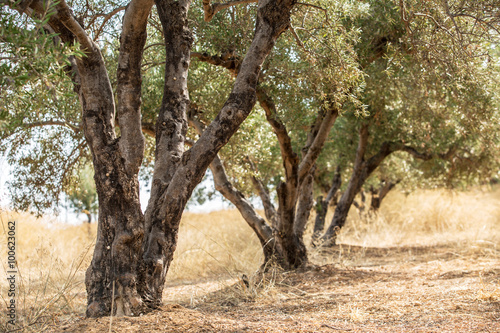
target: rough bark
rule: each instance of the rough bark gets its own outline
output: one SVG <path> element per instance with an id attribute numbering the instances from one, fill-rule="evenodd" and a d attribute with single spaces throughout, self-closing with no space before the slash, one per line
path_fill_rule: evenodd
<path id="1" fill-rule="evenodd" d="M 142 301 L 137 291 L 137 266 L 140 259 L 140 249 L 144 233 L 143 227 L 144 221 L 139 199 L 138 171 L 143 158 L 144 140 L 141 132 L 140 115 L 140 84 L 141 80 L 140 67 L 146 36 L 146 23 L 153 1 L 132 1 L 124 15 L 117 74 L 118 120 L 121 126 L 122 137 L 114 139 L 114 107 L 106 106 L 113 98 L 102 55 L 93 60 L 96 54 L 80 59 L 78 66 L 82 83 L 83 124 L 86 138 L 93 154 L 96 186 L 99 199 L 99 214 L 98 235 L 92 263 L 87 272 L 86 279 L 88 298 L 87 316 L 109 315 L 113 311 L 116 315 L 137 315 L 143 310 Z M 115 304 L 115 308 L 111 309 L 111 300 Z M 98 77 L 98 85 L 94 84 Z M 98 96 L 99 100 L 92 100 Z"/>
<path id="2" fill-rule="evenodd" d="M 183 210 L 195 186 L 201 181 L 206 170 L 219 151 L 228 141 L 251 111 L 255 103 L 255 91 L 261 66 L 280 34 L 288 28 L 290 19 L 290 11 L 295 1 L 261 1 L 258 6 L 256 28 L 254 38 L 242 63 L 231 93 L 220 113 L 201 135 L 199 139 L 190 149 L 179 156 L 176 154 L 179 150 L 172 147 L 181 141 L 173 137 L 163 143 L 169 150 L 165 151 L 166 156 L 157 153 L 157 159 L 170 158 L 169 167 L 157 172 L 155 179 L 160 190 L 153 191 L 146 215 L 146 231 L 148 237 L 145 242 L 143 259 L 146 265 L 143 271 L 146 289 L 140 291 L 151 307 L 155 307 L 160 304 L 166 273 L 171 262 L 176 245 L 178 228 Z M 181 16 L 184 21 L 186 16 L 183 12 L 171 15 L 170 20 L 162 19 L 164 27 L 175 23 Z M 171 117 L 177 126 L 175 130 L 180 131 L 179 127 L 184 126 L 186 117 L 184 109 L 178 118 Z M 159 9 L 170 3 L 158 3 L 160 16 L 169 18 L 169 8 Z M 171 124 L 160 118 L 157 127 L 157 134 L 163 126 L 171 127 Z M 187 68 L 189 56 L 178 64 Z M 177 29 L 179 34 L 186 30 L 186 24 L 182 23 L 183 30 Z M 166 78 L 172 81 L 178 80 L 184 76 Z M 167 49 L 174 44 L 167 39 Z M 176 68 L 176 62 L 172 63 L 168 61 L 170 67 Z M 180 38 L 174 34 L 171 39 Z M 164 174 L 169 174 L 173 170 L 171 177 Z M 171 7 L 180 6 L 173 3 Z M 172 114 L 179 111 L 171 110 Z"/>
<path id="3" fill-rule="evenodd" d="M 144 232 L 143 227 L 144 220 L 139 199 L 138 171 L 142 160 L 144 144 L 140 123 L 140 89 L 136 85 L 141 82 L 140 69 L 142 53 L 146 38 L 146 22 L 153 1 L 132 1 L 125 13 L 122 34 L 117 78 L 118 116 L 122 135 L 117 141 L 114 137 L 114 107 L 106 106 L 113 98 L 102 56 L 94 60 L 94 55 L 78 60 L 78 66 L 82 83 L 83 124 L 87 141 L 92 148 L 96 186 L 99 199 L 99 214 L 98 237 L 92 263 L 87 272 L 86 279 L 88 298 L 87 316 L 109 315 L 110 311 L 118 315 L 138 315 L 142 308 L 142 301 L 137 292 L 137 277 L 136 270 L 140 258 L 139 254 Z M 112 300 L 116 307 L 110 310 Z M 95 85 L 95 77 L 100 81 Z M 112 293 L 116 297 L 111 300 Z M 98 96 L 99 100 L 92 100 Z"/>
<path id="4" fill-rule="evenodd" d="M 187 121 L 186 114 L 189 103 L 189 97 L 187 85 L 187 78 L 190 59 L 190 50 L 192 42 L 192 35 L 188 28 L 187 17 L 190 1 L 156 0 L 156 6 L 163 29 L 166 56 L 165 77 L 163 97 L 155 129 L 156 138 L 155 163 L 153 174 L 151 193 L 145 215 L 145 238 L 142 248 L 142 260 L 139 272 L 141 281 L 139 291 L 143 299 L 151 309 L 161 304 L 164 281 L 175 247 L 178 229 L 169 227 L 164 223 L 165 213 L 163 209 L 165 197 L 164 196 L 181 161 L 184 151 L 184 142 L 187 129 Z"/>
<path id="5" fill-rule="evenodd" d="M 187 25 L 187 12 L 190 1 L 157 0 L 157 8 L 163 25 L 166 48 L 166 70 L 164 96 L 156 128 L 156 163 L 151 200 L 148 206 L 146 224 L 139 202 L 139 186 L 137 174 L 142 158 L 144 144 L 140 120 L 140 64 L 146 36 L 146 24 L 153 0 L 132 0 L 127 7 L 123 21 L 117 79 L 118 121 L 122 135 L 118 139 L 115 132 L 115 100 L 102 56 L 97 46 L 88 36 L 63 0 L 55 4 L 55 12 L 48 21 L 48 28 L 57 33 L 63 42 L 78 41 L 86 56 L 76 60 L 74 68 L 67 71 L 75 74 L 72 78 L 82 106 L 83 130 L 92 154 L 99 203 L 98 236 L 92 262 L 85 279 L 88 295 L 87 316 L 100 316 L 112 314 L 138 315 L 144 308 L 143 301 L 153 308 L 160 304 L 165 276 L 173 256 L 181 214 L 189 197 L 218 151 L 229 139 L 249 113 L 255 102 L 255 91 L 261 66 L 280 34 L 288 28 L 294 0 L 268 0 L 259 2 L 254 39 L 242 64 L 232 92 L 221 112 L 188 152 L 183 151 L 184 137 L 187 126 L 185 110 L 189 102 L 186 85 L 191 38 Z M 27 14 L 42 15 L 46 8 L 44 0 L 22 2 Z"/>
<path id="6" fill-rule="evenodd" d="M 49 30 L 59 33 L 60 41 L 69 42 L 78 41 L 86 56 L 73 62 L 73 68 L 67 71 L 74 74 L 72 78 L 82 106 L 82 121 L 84 133 L 91 152 L 94 166 L 96 187 L 99 200 L 99 216 L 98 237 L 91 265 L 86 273 L 86 284 L 88 295 L 88 304 L 87 315 L 92 316 L 110 315 L 111 311 L 112 295 L 112 288 L 115 288 L 115 314 L 129 314 L 138 313 L 142 306 L 136 290 L 136 277 L 135 270 L 138 260 L 137 255 L 143 233 L 143 219 L 138 196 L 139 190 L 136 171 L 142 157 L 142 148 L 140 138 L 133 149 L 123 141 L 128 140 L 122 137 L 117 138 L 115 132 L 115 111 L 114 98 L 108 76 L 101 53 L 79 24 L 65 2 L 61 1 L 54 7 L 56 12 L 49 18 L 48 25 Z M 133 75 L 139 72 L 133 68 L 141 61 L 146 19 L 149 12 L 148 1 L 136 1 L 131 3 L 130 9 L 125 16 L 121 52 L 127 51 L 131 59 L 122 66 L 125 74 L 119 78 L 119 85 L 123 80 L 131 82 L 138 78 Z M 131 92 L 131 100 L 119 101 L 120 115 L 124 115 L 124 127 L 135 125 L 128 121 L 139 113 L 140 97 L 133 96 L 141 91 Z M 37 15 L 45 12 L 45 4 L 41 1 L 25 2 L 26 13 Z M 123 39 L 133 40 L 135 42 L 125 51 Z M 129 29 L 132 22 L 135 29 Z M 135 132 L 132 127 L 129 134 Z M 136 10 L 138 4 L 142 9 Z"/>
<path id="7" fill-rule="evenodd" d="M 140 117 L 140 89 L 127 92 L 127 99 L 123 100 L 124 95 L 119 92 L 118 116 L 122 121 L 125 135 L 117 139 L 115 132 L 115 111 L 114 98 L 102 55 L 99 50 L 79 24 L 64 0 L 54 6 L 55 11 L 47 23 L 47 30 L 58 33 L 61 42 L 72 42 L 78 41 L 86 56 L 79 59 L 72 59 L 72 67 L 67 69 L 74 83 L 74 89 L 78 93 L 82 107 L 82 127 L 91 152 L 94 166 L 96 187 L 99 203 L 98 237 L 91 265 L 87 271 L 85 282 L 87 287 L 88 301 L 87 315 L 94 316 L 109 315 L 113 309 L 116 314 L 137 314 L 142 308 L 141 300 L 136 291 L 136 267 L 139 259 L 137 255 L 143 235 L 143 216 L 140 208 L 137 172 L 142 158 L 143 150 L 142 137 L 135 135 L 140 129 L 136 120 Z M 118 81 L 119 91 L 127 90 L 128 84 L 140 79 L 139 69 L 145 38 L 145 29 L 147 16 L 152 5 L 152 1 L 132 1 L 124 18 Z M 46 9 L 42 1 L 23 2 L 20 10 L 41 17 Z M 132 146 L 127 142 L 132 137 L 136 138 Z M 110 309 L 113 301 L 117 307 Z M 115 299 L 111 300 L 114 288 Z M 129 61 L 122 61 L 125 56 Z"/>

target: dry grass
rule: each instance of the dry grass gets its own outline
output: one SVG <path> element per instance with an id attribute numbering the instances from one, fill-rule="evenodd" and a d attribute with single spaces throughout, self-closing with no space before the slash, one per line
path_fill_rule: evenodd
<path id="1" fill-rule="evenodd" d="M 244 273 L 252 272 L 258 268 L 261 261 L 261 248 L 258 240 L 251 229 L 242 218 L 237 210 L 229 210 L 231 211 L 213 212 L 207 214 L 185 213 L 181 222 L 178 244 L 171 267 L 168 274 L 168 280 L 172 282 L 180 280 L 196 280 L 211 277 L 221 276 L 225 278 L 229 276 L 236 277 Z"/>
<path id="2" fill-rule="evenodd" d="M 358 217 L 354 209 L 338 240 L 344 244 L 333 253 L 327 254 L 311 251 L 311 260 L 317 264 L 333 264 L 347 272 L 356 267 L 382 266 L 391 262 L 413 262 L 418 256 L 425 257 L 422 262 L 435 262 L 429 266 L 434 274 L 451 274 L 449 264 L 430 254 L 442 244 L 446 244 L 445 257 L 453 255 L 454 265 L 461 265 L 461 277 L 468 268 L 475 273 L 481 283 L 473 285 L 473 302 L 500 302 L 499 281 L 491 278 L 491 274 L 483 278 L 480 271 L 491 272 L 491 261 L 499 260 L 500 222 L 500 189 L 495 191 L 479 190 L 466 193 L 453 193 L 445 191 L 422 191 L 406 196 L 393 192 L 385 201 L 379 216 L 368 221 Z M 186 213 L 182 219 L 177 250 L 167 278 L 166 302 L 179 302 L 185 306 L 206 309 L 210 305 L 226 308 L 257 301 L 268 306 L 259 310 L 265 312 L 290 299 L 315 299 L 314 293 L 299 283 L 287 282 L 288 275 L 277 271 L 263 280 L 253 276 L 261 261 L 260 244 L 237 211 L 224 211 L 205 214 Z M 84 314 L 86 298 L 83 281 L 85 270 L 89 265 L 96 232 L 95 225 L 65 226 L 46 219 L 36 219 L 29 215 L 1 212 L 1 223 L 5 227 L 8 220 L 17 220 L 17 250 L 20 275 L 18 309 L 18 322 L 25 331 L 42 331 L 50 325 L 71 322 Z M 346 302 L 335 302 L 334 307 L 336 312 L 343 315 L 342 320 L 354 324 L 365 324 L 374 318 L 373 310 L 346 296 Z M 394 310 L 401 302 L 388 300 L 385 306 L 382 298 L 377 306 L 379 313 L 395 311 L 405 313 L 405 309 Z M 0 258 L 5 272 L 6 244 L 3 228 L 0 232 Z M 5 279 L 0 279 L 0 304 L 7 301 Z M 388 250 L 384 252 L 372 252 L 371 247 L 384 248 L 399 246 L 401 250 Z M 431 252 L 419 253 L 421 246 L 434 246 Z M 253 283 L 248 286 L 240 279 L 245 273 Z M 0 317 L 0 332 L 5 326 L 5 316 Z M 394 271 L 396 282 L 400 273 Z M 364 284 L 375 282 L 367 279 Z"/>
<path id="3" fill-rule="evenodd" d="M 90 263 L 93 241 L 95 237 L 95 226 L 82 225 L 78 226 L 65 226 L 47 218 L 38 219 L 28 214 L 20 214 L 9 212 L 1 212 L 0 219 L 1 229 L 0 248 L 2 271 L 6 273 L 7 256 L 6 231 L 8 221 L 16 221 L 16 241 L 17 271 L 16 284 L 18 289 L 17 294 L 17 325 L 28 331 L 42 331 L 48 324 L 58 320 L 70 320 L 74 317 L 79 315 L 86 309 L 83 280 L 85 269 Z M 6 279 L 0 279 L 0 293 L 2 306 L 7 304 L 9 300 L 7 293 L 7 283 Z M 0 320 L 0 329 L 5 327 L 7 318 L 3 315 Z"/>
<path id="4" fill-rule="evenodd" d="M 367 221 L 359 218 L 356 212 L 352 213 L 348 222 L 339 237 L 339 242 L 367 246 L 435 245 L 447 242 L 467 242 L 471 244 L 486 241 L 497 243 L 500 239 L 500 187 L 494 191 L 479 189 L 469 192 L 453 192 L 444 190 L 424 191 L 418 191 L 406 196 L 401 193 L 393 192 L 385 199 L 379 215 Z"/>

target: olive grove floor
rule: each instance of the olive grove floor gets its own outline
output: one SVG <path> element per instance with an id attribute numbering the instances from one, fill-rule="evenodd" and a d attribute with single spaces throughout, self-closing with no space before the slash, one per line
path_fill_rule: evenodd
<path id="1" fill-rule="evenodd" d="M 472 244 L 455 243 L 446 245 L 419 247 L 367 248 L 343 245 L 333 250 L 313 254 L 314 259 L 338 257 L 338 263 L 320 266 L 312 266 L 300 272 L 284 272 L 272 271 L 255 286 L 255 277 L 249 277 L 248 287 L 242 276 L 224 280 L 207 280 L 166 286 L 165 295 L 165 305 L 159 310 L 136 318 L 118 318 L 84 319 L 68 322 L 55 322 L 48 330 L 55 332 L 103 332 L 108 331 L 119 332 L 500 332 L 500 250 L 495 243 L 483 242 Z"/>

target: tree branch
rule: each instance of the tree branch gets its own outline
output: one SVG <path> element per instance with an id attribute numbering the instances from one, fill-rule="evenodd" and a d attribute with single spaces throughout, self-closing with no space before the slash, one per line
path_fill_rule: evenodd
<path id="1" fill-rule="evenodd" d="M 323 7 L 308 3 L 297 2 L 296 4 L 299 5 L 310 7 L 317 9 L 318 9 L 324 12 L 327 19 L 328 19 L 328 13 L 326 9 L 324 8 Z"/>
<path id="2" fill-rule="evenodd" d="M 126 6 L 122 6 L 115 9 L 109 13 L 107 14 L 101 14 L 97 15 L 93 18 L 89 24 L 93 23 L 97 17 L 104 16 L 104 19 L 102 23 L 98 29 L 97 30 L 94 36 L 94 41 L 96 41 L 100 35 L 106 23 L 115 15 L 121 11 L 126 9 L 127 8 Z"/>
<path id="3" fill-rule="evenodd" d="M 205 14 L 205 21 L 207 22 L 211 21 L 215 14 L 224 9 L 242 4 L 256 3 L 259 1 L 257 0 L 236 0 L 230 1 L 226 3 L 217 3 L 211 4 L 211 0 L 203 0 L 203 7 Z"/>
<path id="4" fill-rule="evenodd" d="M 420 152 L 413 147 L 405 145 L 400 142 L 384 142 L 378 152 L 365 162 L 366 178 L 378 167 L 385 158 L 394 152 L 399 151 L 403 151 L 411 155 L 415 158 L 420 159 L 426 161 L 430 160 L 434 158 L 440 158 L 444 160 L 448 160 L 453 156 L 456 151 L 456 146 L 452 145 L 446 153 L 424 153 Z"/>
<path id="5" fill-rule="evenodd" d="M 85 31 L 80 25 L 73 15 L 71 10 L 68 6 L 65 0 L 61 0 L 55 4 L 57 11 L 57 16 L 66 27 L 75 35 L 76 39 L 81 43 L 82 49 L 87 51 L 93 53 L 95 52 L 93 43 Z"/>
<path id="6" fill-rule="evenodd" d="M 218 155 L 216 155 L 209 167 L 214 178 L 214 183 L 216 190 L 220 192 L 225 198 L 235 205 L 245 220 L 256 233 L 263 247 L 264 252 L 267 258 L 274 247 L 272 243 L 272 230 L 259 215 L 254 208 L 241 192 L 236 189 L 229 180 L 224 167 Z M 205 126 L 201 121 L 197 119 L 193 112 L 188 112 L 188 120 L 191 126 L 193 126 L 200 136 L 204 132 Z M 194 143 L 190 143 L 191 147 Z"/>
<path id="7" fill-rule="evenodd" d="M 66 127 L 72 130 L 76 133 L 80 132 L 82 128 L 82 123 L 78 126 L 77 126 L 65 121 L 50 120 L 46 121 L 42 121 L 30 123 L 22 124 L 23 128 L 27 129 L 39 127 L 50 126 L 61 126 Z M 18 131 L 14 131 L 16 132 L 9 133 L 2 136 L 1 139 L 3 140 L 9 137 L 18 133 L 20 132 Z"/>
<path id="8" fill-rule="evenodd" d="M 30 128 L 48 126 L 62 126 L 67 127 L 74 131 L 76 133 L 77 133 L 82 129 L 82 125 L 76 126 L 70 123 L 65 121 L 61 121 L 53 120 L 52 119 L 47 121 L 42 121 L 24 124 L 23 124 L 25 128 Z"/>
<path id="9" fill-rule="evenodd" d="M 220 56 L 211 56 L 206 53 L 191 52 L 190 56 L 204 62 L 210 63 L 210 64 L 223 67 L 227 69 L 235 76 L 238 74 L 241 65 L 241 61 L 240 57 L 236 55 L 232 52 L 226 52 Z"/>
<path id="10" fill-rule="evenodd" d="M 267 219 L 271 225 L 275 225 L 277 217 L 276 209 L 272 203 L 267 187 L 263 184 L 261 180 L 254 175 L 251 177 L 252 183 L 259 196 L 261 199 L 264 208 L 265 214 Z M 256 172 L 256 167 L 252 160 L 248 156 L 246 159 L 254 173 Z"/>
<path id="11" fill-rule="evenodd" d="M 306 48 L 300 38 L 297 34 L 293 26 L 291 24 L 290 26 L 290 31 L 294 37 L 297 43 L 301 49 L 305 52 L 310 54 L 311 52 L 307 49 Z"/>
<path id="12" fill-rule="evenodd" d="M 141 119 L 141 84 L 137 84 L 142 81 L 141 70 L 142 57 L 147 35 L 146 30 L 148 17 L 155 0 L 132 0 L 127 7 L 123 19 L 122 33 L 120 39 L 120 47 L 118 60 L 117 79 L 117 111 L 118 123 L 120 124 L 121 134 L 119 145 L 125 164 L 126 169 L 132 174 L 138 171 L 143 160 L 145 142 L 142 134 Z"/>
<path id="13" fill-rule="evenodd" d="M 327 111 L 324 117 L 321 122 L 318 130 L 310 146 L 306 148 L 307 153 L 305 155 L 299 165 L 299 181 L 300 183 L 307 174 L 308 174 L 312 167 L 315 163 L 322 149 L 330 131 L 334 124 L 337 118 L 339 113 L 338 109 L 334 107 L 330 107 Z"/>
<path id="14" fill-rule="evenodd" d="M 278 119 L 277 114 L 276 107 L 273 101 L 260 86 L 257 89 L 257 98 L 266 115 L 266 119 L 273 129 L 277 137 L 279 144 L 285 170 L 286 179 L 288 180 L 293 178 L 296 174 L 299 162 L 297 154 L 293 151 L 291 139 L 284 124 Z"/>

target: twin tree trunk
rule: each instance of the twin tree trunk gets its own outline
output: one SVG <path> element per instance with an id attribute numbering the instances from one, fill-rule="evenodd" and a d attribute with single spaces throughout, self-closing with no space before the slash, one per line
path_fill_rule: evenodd
<path id="1" fill-rule="evenodd" d="M 178 229 L 182 212 L 194 188 L 201 180 L 208 166 L 246 118 L 255 104 L 257 83 L 261 67 L 280 34 L 288 28 L 294 0 L 259 0 L 254 38 L 242 63 L 232 91 L 220 113 L 188 151 L 183 151 L 187 127 L 186 110 L 189 103 L 187 88 L 187 75 L 192 37 L 187 25 L 187 14 L 191 1 L 155 0 L 163 27 L 166 49 L 165 83 L 162 103 L 156 126 L 155 165 L 151 195 L 146 214 L 142 214 L 139 198 L 138 174 L 144 152 L 144 138 L 142 134 L 140 102 L 141 96 L 141 63 L 146 37 L 147 20 L 153 4 L 153 0 L 133 0 L 128 4 L 123 20 L 117 74 L 117 107 L 103 58 L 97 46 L 81 26 L 64 0 L 56 4 L 46 29 L 60 34 L 62 41 L 72 43 L 78 41 L 85 56 L 74 61 L 69 71 L 82 106 L 83 128 L 92 156 L 99 203 L 98 234 L 92 262 L 87 271 L 85 280 L 88 296 L 87 316 L 124 315 L 138 315 L 147 309 L 161 305 L 164 281 L 176 246 Z M 46 8 L 43 0 L 32 0 L 23 11 L 42 16 Z M 121 137 L 116 137 L 115 120 L 120 126 Z M 210 1 L 205 1 L 204 7 L 210 8 Z"/>

